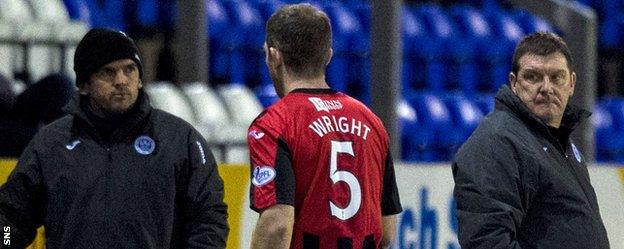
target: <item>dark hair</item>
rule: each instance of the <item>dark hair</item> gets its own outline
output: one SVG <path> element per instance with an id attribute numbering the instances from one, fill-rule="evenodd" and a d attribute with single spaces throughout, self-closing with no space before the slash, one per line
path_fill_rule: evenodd
<path id="1" fill-rule="evenodd" d="M 534 33 L 523 38 L 516 48 L 513 56 L 512 69 L 513 74 L 517 74 L 519 69 L 519 61 L 522 56 L 526 54 L 532 54 L 542 56 L 546 56 L 558 52 L 562 53 L 567 62 L 568 69 L 572 72 L 572 60 L 571 53 L 567 45 L 563 39 L 554 33 L 538 32 L 539 33 Z"/>
<path id="2" fill-rule="evenodd" d="M 282 52 L 285 64 L 296 76 L 309 78 L 316 77 L 325 73 L 325 67 L 331 56 L 332 36 L 330 21 L 327 15 L 322 11 L 309 4 L 297 4 L 284 6 L 271 16 L 267 22 L 266 42 L 268 47 L 273 47 Z"/>

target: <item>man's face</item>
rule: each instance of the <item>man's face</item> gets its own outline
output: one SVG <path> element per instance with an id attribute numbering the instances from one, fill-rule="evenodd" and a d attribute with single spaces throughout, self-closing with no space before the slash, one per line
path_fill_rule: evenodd
<path id="1" fill-rule="evenodd" d="M 565 57 L 560 51 L 549 55 L 542 56 L 531 54 L 526 54 L 520 57 L 518 75 L 511 73 L 509 78 L 511 87 L 513 91 L 526 105 L 532 112 L 548 125 L 555 127 L 559 127 L 566 107 L 569 99 L 573 95 L 576 79 L 575 73 L 570 71 Z"/>
<path id="2" fill-rule="evenodd" d="M 269 48 L 265 42 L 264 46 L 265 56 L 265 61 L 267 65 L 269 72 L 271 78 L 275 89 L 277 94 L 280 98 L 284 96 L 285 89 L 284 83 L 284 79 L 282 59 L 278 53 L 277 49 L 273 48 Z"/>
<path id="3" fill-rule="evenodd" d="M 127 111 L 133 106 L 137 99 L 139 90 L 142 86 L 137 65 L 132 59 L 122 59 L 107 64 L 103 66 L 90 76 L 90 81 L 81 87 L 81 92 L 89 95 L 92 107 L 96 113 L 103 114 L 121 114 Z"/>

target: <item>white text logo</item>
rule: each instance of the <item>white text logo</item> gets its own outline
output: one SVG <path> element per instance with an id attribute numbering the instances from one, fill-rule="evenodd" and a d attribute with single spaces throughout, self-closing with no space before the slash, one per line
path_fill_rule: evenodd
<path id="1" fill-rule="evenodd" d="M 258 166 L 254 168 L 252 183 L 256 186 L 260 187 L 270 182 L 275 178 L 276 174 L 276 172 L 274 168 L 269 166 Z"/>
<path id="2" fill-rule="evenodd" d="M 311 98 L 308 98 L 310 102 L 312 102 L 317 110 L 318 111 L 324 111 L 328 112 L 331 110 L 335 110 L 342 109 L 343 107 L 341 103 L 337 100 L 323 100 L 319 98 L 313 97 L 309 97 Z"/>
<path id="3" fill-rule="evenodd" d="M 3 229 L 4 234 L 3 239 L 3 244 L 6 245 L 11 245 L 11 227 L 9 226 L 4 226 Z"/>

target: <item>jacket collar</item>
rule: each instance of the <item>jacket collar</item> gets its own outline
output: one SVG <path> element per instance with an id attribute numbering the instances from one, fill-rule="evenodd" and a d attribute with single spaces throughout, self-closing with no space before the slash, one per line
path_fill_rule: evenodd
<path id="1" fill-rule="evenodd" d="M 547 134 L 550 134 L 547 124 L 545 123 L 529 110 L 525 103 L 512 91 L 508 85 L 503 85 L 499 90 L 496 96 L 496 102 L 495 107 L 496 109 L 510 112 L 516 115 L 528 125 L 541 131 Z M 568 104 L 564 112 L 560 128 L 562 131 L 568 135 L 584 120 L 591 116 L 591 112 Z"/>
<path id="2" fill-rule="evenodd" d="M 134 108 L 138 108 L 137 110 L 133 110 L 134 113 L 128 116 L 123 115 L 123 114 L 118 117 L 112 117 L 102 118 L 102 120 L 93 120 L 83 109 L 85 105 L 89 105 L 89 97 L 76 93 L 66 106 L 62 109 L 67 113 L 74 116 L 77 121 L 86 125 L 89 131 L 94 132 L 99 139 L 103 139 L 101 135 L 97 130 L 96 122 L 109 121 L 112 123 L 118 123 L 119 128 L 116 129 L 113 133 L 111 139 L 122 138 L 138 128 L 139 125 L 145 123 L 143 122 L 151 113 L 152 109 L 148 95 L 141 89 L 137 98 Z"/>

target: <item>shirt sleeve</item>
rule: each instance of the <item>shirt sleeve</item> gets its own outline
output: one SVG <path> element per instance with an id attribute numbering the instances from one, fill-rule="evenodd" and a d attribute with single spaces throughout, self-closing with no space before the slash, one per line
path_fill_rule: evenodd
<path id="1" fill-rule="evenodd" d="M 457 216 L 459 227 L 459 242 L 463 248 L 489 249 L 520 248 L 518 240 L 518 231 L 534 192 L 531 186 L 531 177 L 526 175 L 529 165 L 523 165 L 523 170 L 520 165 L 518 151 L 509 139 L 488 137 L 466 144 L 459 152 L 452 166 L 453 174 L 455 183 L 454 194 L 457 206 Z"/>
<path id="2" fill-rule="evenodd" d="M 385 166 L 385 171 L 383 179 L 383 190 L 381 206 L 382 210 L 382 215 L 392 215 L 400 213 L 402 210 L 399 194 L 396 182 L 393 160 L 390 152 L 388 150 Z"/>
<path id="3" fill-rule="evenodd" d="M 223 202 L 224 194 L 224 189 L 223 182 L 219 174 L 215 160 L 205 140 L 198 132 L 193 130 L 189 137 L 189 156 L 187 159 L 188 163 L 186 171 L 184 175 L 186 185 L 181 187 L 184 191 L 184 200 L 182 204 L 182 213 L 185 217 L 185 221 L 184 225 L 186 233 L 182 236 L 186 238 L 185 248 L 224 248 L 229 230 L 227 220 L 227 205 Z"/>
<path id="4" fill-rule="evenodd" d="M 31 142 L 25 150 L 18 163 L 5 184 L 0 187 L 0 225 L 5 233 L 8 228 L 11 236 L 10 244 L 16 248 L 24 248 L 34 240 L 37 228 L 43 224 L 44 205 L 44 189 L 43 185 L 39 158 L 34 146 L 34 142 Z"/>
<path id="5" fill-rule="evenodd" d="M 248 143 L 250 155 L 251 174 L 250 197 L 250 208 L 258 212 L 277 204 L 294 205 L 295 197 L 294 198 L 295 185 L 291 154 L 287 144 L 282 135 L 284 123 L 275 112 L 270 110 L 263 115 L 255 120 L 251 125 L 249 129 Z"/>

